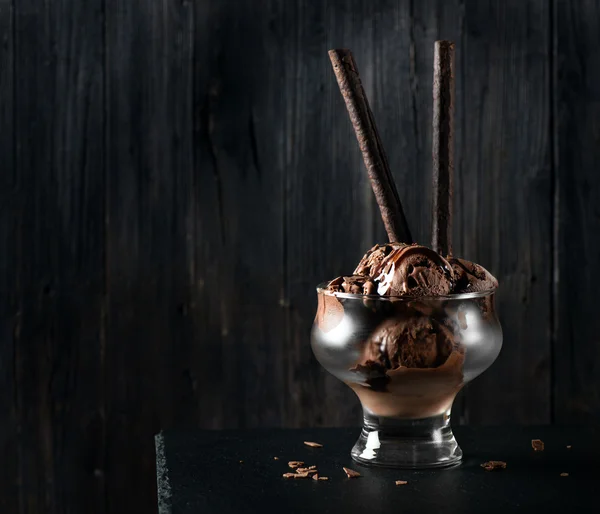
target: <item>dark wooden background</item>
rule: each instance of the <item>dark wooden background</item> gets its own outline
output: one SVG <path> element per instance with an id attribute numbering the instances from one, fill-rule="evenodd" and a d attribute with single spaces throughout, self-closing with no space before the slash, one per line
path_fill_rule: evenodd
<path id="1" fill-rule="evenodd" d="M 363 0 L 341 1 L 279 0 L 0 0 L 0 406 L 0 504 L 4 513 L 152 512 L 155 506 L 153 433 L 176 424 L 209 427 L 316 426 L 358 424 L 359 406 L 351 391 L 321 370 L 311 354 L 308 337 L 316 303 L 314 285 L 351 269 L 366 249 L 385 238 L 355 140 L 325 51 L 342 45 L 354 50 L 414 234 L 422 243 L 429 240 L 432 57 L 434 39 L 447 38 L 457 42 L 456 198 L 455 253 L 486 265 L 500 280 L 499 304 L 506 344 L 495 366 L 467 388 L 455 405 L 454 422 L 472 424 L 574 422 L 600 418 L 600 319 L 594 281 L 600 255 L 600 1 L 555 0 Z"/>

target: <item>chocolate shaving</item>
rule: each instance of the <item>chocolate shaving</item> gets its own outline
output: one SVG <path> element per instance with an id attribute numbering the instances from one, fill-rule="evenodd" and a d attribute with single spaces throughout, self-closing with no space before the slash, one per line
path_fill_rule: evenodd
<path id="1" fill-rule="evenodd" d="M 287 473 L 284 473 L 283 476 L 284 478 L 289 479 L 298 479 L 307 478 L 308 474 Z"/>
<path id="2" fill-rule="evenodd" d="M 539 451 L 544 451 L 544 444 L 542 440 L 538 439 L 533 439 L 531 442 L 532 447 L 534 451 L 538 452 Z"/>
<path id="3" fill-rule="evenodd" d="M 560 475 L 561 477 L 565 477 L 569 476 L 569 473 L 563 472 L 564 473 L 560 473 Z"/>
<path id="4" fill-rule="evenodd" d="M 412 243 L 412 238 L 394 182 L 378 131 L 352 54 L 349 49 L 334 49 L 329 51 L 329 55 L 339 87 L 345 101 L 348 113 L 357 138 L 387 233 L 390 241 Z"/>
<path id="5" fill-rule="evenodd" d="M 362 476 L 360 474 L 360 473 L 349 468 L 343 467 L 343 469 L 346 474 L 348 478 L 354 478 Z"/>
<path id="6" fill-rule="evenodd" d="M 396 480 L 395 483 L 397 485 L 405 485 L 409 482 L 402 480 Z"/>
<path id="7" fill-rule="evenodd" d="M 487 471 L 493 471 L 497 470 L 506 469 L 507 465 L 506 462 L 502 461 L 488 461 L 480 465 Z"/>
<path id="8" fill-rule="evenodd" d="M 273 457 L 274 460 L 279 460 L 279 457 L 275 457 L 277 456 Z"/>
<path id="9" fill-rule="evenodd" d="M 571 445 L 567 445 L 566 447 L 567 449 L 571 449 L 573 447 Z"/>
<path id="10" fill-rule="evenodd" d="M 454 43 L 450 41 L 436 41 L 434 48 L 433 103 L 433 203 L 432 249 L 441 255 L 447 256 L 452 254 L 452 211 L 453 177 L 454 166 L 453 159 L 453 142 L 454 96 Z"/>
<path id="11" fill-rule="evenodd" d="M 300 461 L 290 461 L 289 463 L 288 461 L 288 466 L 293 469 L 295 469 L 304 465 L 304 462 Z"/>
<path id="12" fill-rule="evenodd" d="M 326 481 L 330 479 L 327 477 L 319 477 L 320 482 L 321 481 Z"/>
<path id="13" fill-rule="evenodd" d="M 312 474 L 317 472 L 317 470 L 316 469 L 302 468 L 297 468 L 296 471 L 296 473 L 305 473 Z"/>
<path id="14" fill-rule="evenodd" d="M 316 470 L 317 468 L 317 466 L 315 465 L 311 465 L 313 466 L 309 466 L 308 469 L 309 470 Z"/>
<path id="15" fill-rule="evenodd" d="M 319 480 L 319 476 L 318 473 L 315 473 L 312 477 L 313 480 Z"/>
<path id="16" fill-rule="evenodd" d="M 304 444 L 307 446 L 314 448 L 322 448 L 323 446 L 324 445 L 315 442 L 305 441 L 304 440 Z"/>

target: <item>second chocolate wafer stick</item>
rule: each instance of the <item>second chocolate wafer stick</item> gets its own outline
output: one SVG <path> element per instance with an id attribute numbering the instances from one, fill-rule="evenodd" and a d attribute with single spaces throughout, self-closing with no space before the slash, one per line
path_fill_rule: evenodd
<path id="1" fill-rule="evenodd" d="M 432 249 L 441 255 L 448 256 L 452 254 L 452 206 L 454 161 L 453 163 L 454 115 L 454 43 L 450 41 L 436 41 L 434 51 L 433 100 L 433 175 Z"/>

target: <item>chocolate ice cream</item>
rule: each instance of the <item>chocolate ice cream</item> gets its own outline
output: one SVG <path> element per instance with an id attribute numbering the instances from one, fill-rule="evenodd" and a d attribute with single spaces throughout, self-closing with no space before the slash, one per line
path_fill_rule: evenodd
<path id="1" fill-rule="evenodd" d="M 371 304 L 364 300 L 364 305 L 372 308 L 363 315 L 368 317 L 373 328 L 353 366 L 348 369 L 352 377 L 347 382 L 359 396 L 366 410 L 372 415 L 405 418 L 421 418 L 440 414 L 449 409 L 455 396 L 462 386 L 465 349 L 461 343 L 462 333 L 469 328 L 464 310 L 443 299 L 455 294 L 478 293 L 494 290 L 498 284 L 495 278 L 480 265 L 458 258 L 446 259 L 427 247 L 393 242 L 382 245 L 376 245 L 365 254 L 351 276 L 338 277 L 328 284 L 329 302 L 334 301 L 338 293 L 369 295 Z M 341 297 L 335 307 L 320 303 L 317 323 L 327 330 L 334 318 L 340 321 L 344 311 L 344 301 Z M 482 316 L 486 315 L 491 297 L 470 299 Z M 378 297 L 386 301 L 374 301 Z"/>
<path id="2" fill-rule="evenodd" d="M 396 369 L 400 367 L 413 368 L 434 368 L 444 364 L 453 349 L 453 336 L 451 331 L 445 326 L 438 323 L 435 319 L 422 315 L 416 312 L 406 312 L 406 317 L 402 319 L 389 319 L 382 324 L 372 336 L 367 347 L 370 360 L 382 363 L 388 369 Z"/>
<path id="3" fill-rule="evenodd" d="M 378 284 L 377 290 L 380 295 L 386 295 L 397 296 L 401 295 L 414 296 L 442 296 L 450 293 L 453 285 L 453 271 L 449 263 L 442 257 L 428 248 L 420 245 L 407 245 L 400 243 L 389 243 L 382 246 L 377 245 L 366 254 L 357 267 L 356 274 L 369 274 Z"/>
<path id="4" fill-rule="evenodd" d="M 476 263 L 457 258 L 450 258 L 449 260 L 454 272 L 455 281 L 453 289 L 453 293 L 458 293 L 479 292 L 494 289 L 498 287 L 498 280 L 482 266 Z"/>
<path id="5" fill-rule="evenodd" d="M 464 384 L 463 369 L 465 356 L 464 351 L 455 351 L 449 357 L 444 364 L 436 368 L 414 368 L 400 367 L 396 369 L 387 371 L 384 377 L 377 377 L 370 380 L 372 383 L 385 384 L 383 389 L 353 381 L 346 383 L 352 388 L 359 398 L 366 412 L 371 415 L 390 418 L 409 419 L 421 419 L 443 414 L 450 409 L 454 399 Z"/>
<path id="6" fill-rule="evenodd" d="M 356 294 L 372 295 L 377 293 L 375 285 L 373 281 L 370 277 L 363 275 L 354 275 L 350 276 L 345 276 L 339 277 L 328 283 L 328 290 L 332 292 L 342 292 Z"/>
<path id="7" fill-rule="evenodd" d="M 463 381 L 462 370 L 464 359 L 464 350 L 460 345 L 456 335 L 450 328 L 433 317 L 421 314 L 417 309 L 399 307 L 398 316 L 387 320 L 374 331 L 366 345 L 360 362 L 352 369 L 360 379 L 356 383 L 349 383 L 364 405 L 372 415 L 392 417 L 422 418 L 442 413 L 449 408 Z"/>
<path id="8" fill-rule="evenodd" d="M 354 271 L 354 275 L 347 277 L 338 277 L 330 282 L 328 288 L 332 292 L 339 292 L 387 296 L 428 297 L 445 296 L 451 294 L 478 292 L 495 289 L 498 285 L 497 280 L 484 268 L 478 264 L 457 258 L 446 259 L 427 247 L 415 244 L 409 245 L 394 242 L 381 245 L 376 245 L 365 254 Z"/>

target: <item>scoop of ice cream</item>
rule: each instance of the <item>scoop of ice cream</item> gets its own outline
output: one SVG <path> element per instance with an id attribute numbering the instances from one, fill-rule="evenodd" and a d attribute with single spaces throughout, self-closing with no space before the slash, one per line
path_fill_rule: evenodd
<path id="1" fill-rule="evenodd" d="M 453 293 L 457 293 L 479 292 L 494 289 L 498 287 L 498 280 L 482 266 L 476 263 L 457 258 L 450 258 L 449 261 L 454 272 L 455 284 L 453 289 Z"/>
<path id="2" fill-rule="evenodd" d="M 374 269 L 378 267 L 386 256 L 390 254 L 395 249 L 406 245 L 399 243 L 389 243 L 382 245 L 377 244 L 370 249 L 363 257 L 354 271 L 354 275 L 364 275 L 371 276 Z"/>
<path id="3" fill-rule="evenodd" d="M 369 275 L 377 284 L 377 291 L 379 295 L 397 296 L 401 295 L 414 296 L 442 296 L 450 293 L 453 285 L 453 271 L 451 266 L 445 259 L 429 248 L 415 244 L 407 245 L 400 243 L 390 243 L 381 246 L 377 245 L 367 252 L 355 270 L 355 275 Z"/>
<path id="4" fill-rule="evenodd" d="M 412 368 L 436 368 L 445 363 L 455 346 L 454 337 L 450 329 L 427 316 L 415 314 L 401 319 L 391 319 L 382 324 L 373 334 L 367 346 L 365 359 L 383 366 L 387 369 L 393 370 L 401 367 Z"/>
<path id="5" fill-rule="evenodd" d="M 372 295 L 377 293 L 375 284 L 370 277 L 361 275 L 354 275 L 350 276 L 344 276 L 338 277 L 330 282 L 327 287 L 328 291 L 333 292 L 340 292 L 356 294 Z"/>
<path id="6" fill-rule="evenodd" d="M 458 258 L 451 258 L 447 260 L 429 248 L 415 244 L 409 245 L 395 242 L 375 246 L 368 251 L 361 260 L 351 276 L 341 276 L 331 281 L 327 288 L 329 292 L 389 296 L 428 297 L 443 296 L 454 293 L 480 292 L 495 289 L 498 285 L 497 280 L 484 268 L 478 264 Z"/>

